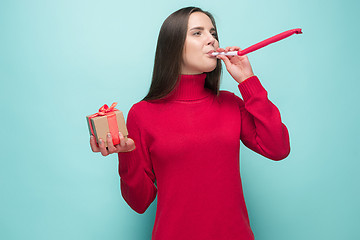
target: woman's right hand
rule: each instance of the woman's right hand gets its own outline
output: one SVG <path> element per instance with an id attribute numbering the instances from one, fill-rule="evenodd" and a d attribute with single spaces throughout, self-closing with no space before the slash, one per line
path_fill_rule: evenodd
<path id="1" fill-rule="evenodd" d="M 91 134 L 90 141 L 90 145 L 93 152 L 101 152 L 102 156 L 106 156 L 113 153 L 125 152 L 129 152 L 134 150 L 135 149 L 135 145 L 134 141 L 130 138 L 129 139 L 128 137 L 126 142 L 125 139 L 123 135 L 119 132 L 120 143 L 114 146 L 112 140 L 111 134 L 109 133 L 106 140 L 107 142 L 108 147 L 106 149 L 104 141 L 101 139 L 99 139 L 99 146 L 96 142 L 96 138 L 92 135 Z"/>

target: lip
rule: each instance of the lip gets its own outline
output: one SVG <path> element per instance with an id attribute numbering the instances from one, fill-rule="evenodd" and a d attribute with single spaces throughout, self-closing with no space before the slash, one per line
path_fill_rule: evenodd
<path id="1" fill-rule="evenodd" d="M 211 57 L 215 57 L 212 55 L 212 53 L 217 51 L 213 50 L 209 50 L 211 51 L 207 52 L 207 55 Z"/>

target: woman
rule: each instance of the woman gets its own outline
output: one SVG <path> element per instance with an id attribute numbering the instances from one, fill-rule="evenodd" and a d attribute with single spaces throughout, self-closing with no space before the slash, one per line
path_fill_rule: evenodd
<path id="1" fill-rule="evenodd" d="M 105 156 L 112 153 L 118 153 L 122 196 L 132 209 L 143 214 L 158 194 L 157 211 L 152 236 L 156 240 L 213 240 L 255 239 L 250 226 L 242 189 L 239 166 L 239 156 L 240 140 L 250 149 L 272 160 L 281 160 L 288 156 L 290 151 L 288 130 L 281 120 L 279 110 L 267 99 L 267 93 L 253 72 L 247 56 L 211 56 L 212 51 L 240 51 L 239 47 L 220 48 L 214 19 L 211 14 L 195 7 L 188 7 L 176 11 L 165 20 L 160 31 L 157 46 L 151 87 L 146 97 L 141 101 L 133 105 L 128 114 L 127 123 L 129 135 L 128 141 L 120 134 L 121 143 L 114 147 L 110 135 L 107 139 L 108 151 L 102 142 L 98 147 L 92 137 L 91 146 L 94 152 L 100 152 Z M 237 83 L 244 100 L 227 91 L 219 91 L 222 60 L 225 64 L 226 68 Z"/>

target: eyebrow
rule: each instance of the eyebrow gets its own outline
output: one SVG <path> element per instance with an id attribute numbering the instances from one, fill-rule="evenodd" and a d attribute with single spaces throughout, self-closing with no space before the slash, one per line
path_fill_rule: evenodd
<path id="1" fill-rule="evenodd" d="M 195 27 L 193 28 L 192 28 L 188 31 L 195 30 L 204 30 L 204 27 Z M 214 27 L 209 30 L 211 31 L 216 31 Z"/>

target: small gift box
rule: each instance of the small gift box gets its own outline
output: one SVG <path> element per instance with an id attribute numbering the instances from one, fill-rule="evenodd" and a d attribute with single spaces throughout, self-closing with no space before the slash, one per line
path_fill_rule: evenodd
<path id="1" fill-rule="evenodd" d="M 112 140 L 113 144 L 116 145 L 120 143 L 119 131 L 123 134 L 126 141 L 127 139 L 128 132 L 127 130 L 124 117 L 122 112 L 114 107 L 118 104 L 115 101 L 109 108 L 106 104 L 101 107 L 98 112 L 92 115 L 86 116 L 90 134 L 95 136 L 98 144 L 99 144 L 99 137 L 104 141 L 106 148 L 107 146 L 107 133 L 111 132 Z"/>

